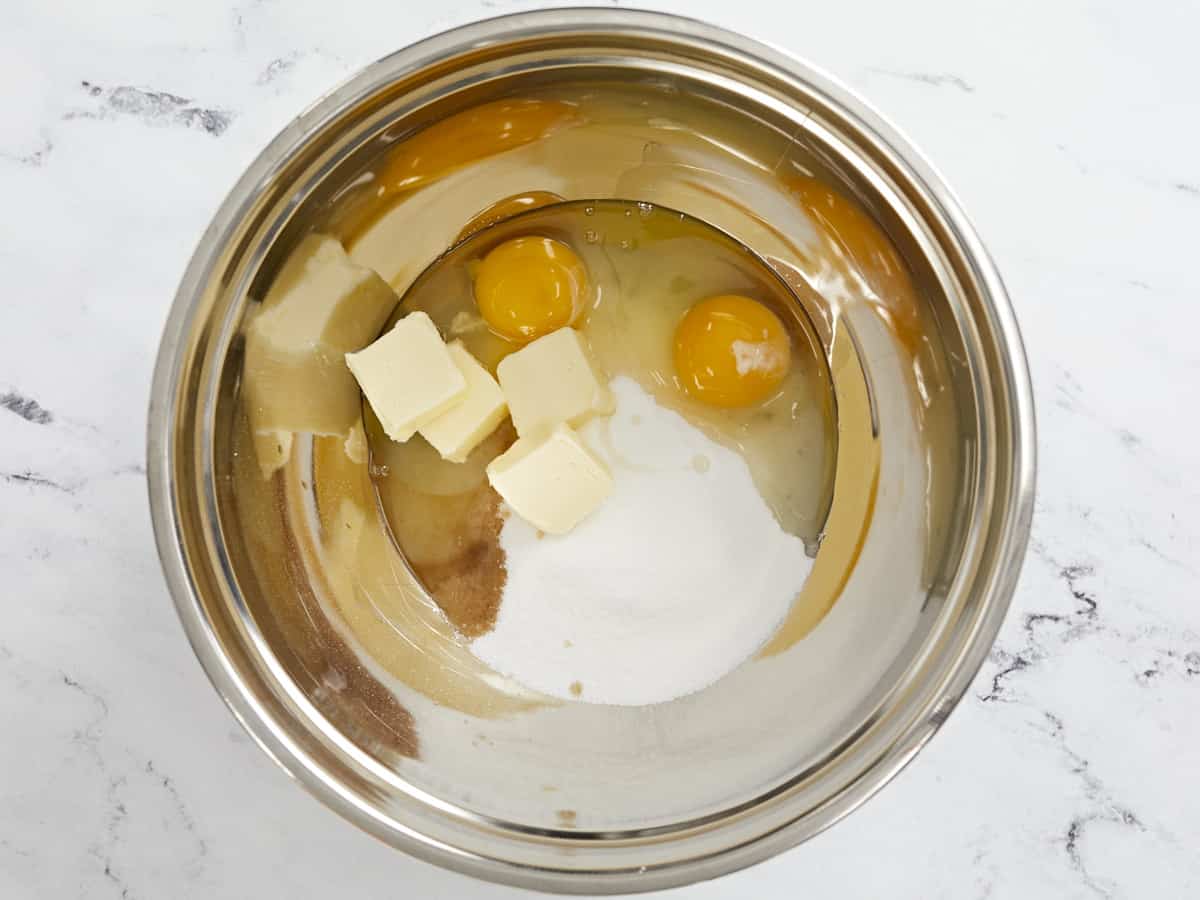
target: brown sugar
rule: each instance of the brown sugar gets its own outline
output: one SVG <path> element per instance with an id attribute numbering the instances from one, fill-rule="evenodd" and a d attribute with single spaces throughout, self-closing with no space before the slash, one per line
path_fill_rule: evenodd
<path id="1" fill-rule="evenodd" d="M 455 628 L 466 637 L 474 638 L 486 633 L 494 626 L 507 576 L 504 551 L 500 546 L 499 537 L 503 522 L 499 496 L 488 484 L 477 489 L 458 527 L 454 542 L 462 550 L 448 560 L 435 563 L 413 564 L 414 570 Z"/>

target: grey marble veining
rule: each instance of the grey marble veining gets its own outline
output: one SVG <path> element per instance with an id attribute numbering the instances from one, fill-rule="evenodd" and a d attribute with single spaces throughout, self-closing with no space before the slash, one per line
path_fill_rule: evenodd
<path id="1" fill-rule="evenodd" d="M 826 835 L 750 871 L 675 893 L 686 897 L 993 898 L 1180 898 L 1200 896 L 1200 493 L 1197 467 L 1200 309 L 1194 262 L 1200 223 L 1200 108 L 1193 47 L 1200 7 L 1160 0 L 1141 6 L 1115 2 L 1015 3 L 989 7 L 935 0 L 864 7 L 699 0 L 641 5 L 687 12 L 773 41 L 836 73 L 906 131 L 954 185 L 1007 279 L 1028 345 L 1039 411 L 1040 474 L 1033 543 L 1012 612 L 988 663 L 942 733 L 890 787 Z M 0 898 L 503 897 L 515 895 L 410 860 L 348 827 L 289 782 L 248 739 L 213 694 L 178 627 L 155 559 L 145 500 L 143 438 L 148 384 L 158 337 L 178 276 L 220 198 L 258 149 L 302 107 L 362 64 L 414 39 L 458 22 L 532 4 L 486 0 L 442 4 L 275 2 L 48 4 L 19 0 L 0 9 L 0 193 L 5 211 L 0 230 L 0 570 L 4 581 L 0 644 Z"/>

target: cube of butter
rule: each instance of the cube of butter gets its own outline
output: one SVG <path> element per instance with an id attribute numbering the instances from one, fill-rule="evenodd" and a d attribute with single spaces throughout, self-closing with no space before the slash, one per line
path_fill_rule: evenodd
<path id="1" fill-rule="evenodd" d="M 254 433 L 307 432 L 324 435 L 345 435 L 360 413 L 360 395 L 344 360 L 344 354 L 361 349 L 376 336 L 399 300 L 391 289 L 375 272 L 352 263 L 338 241 L 328 236 L 309 235 L 294 250 L 275 279 L 261 307 L 245 325 L 245 358 L 242 377 L 242 398 Z"/>
<path id="2" fill-rule="evenodd" d="M 467 382 L 466 393 L 462 400 L 435 419 L 419 428 L 420 434 L 447 460 L 458 463 L 465 462 L 470 452 L 499 426 L 509 412 L 503 395 L 495 379 L 474 357 L 459 340 L 448 344 L 449 353 Z"/>
<path id="3" fill-rule="evenodd" d="M 468 383 L 451 355 L 435 325 L 426 313 L 418 311 L 405 316 L 387 333 L 360 352 L 347 354 L 345 360 L 388 436 L 397 442 L 405 442 L 421 427 L 433 421 L 465 397 Z"/>
<path id="4" fill-rule="evenodd" d="M 552 534 L 565 534 L 593 512 L 612 491 L 612 476 L 604 465 L 582 442 L 574 430 L 561 424 L 534 437 L 520 437 L 509 449 L 494 460 L 487 468 L 489 480 L 495 490 L 517 514 L 542 531 Z"/>
<path id="5" fill-rule="evenodd" d="M 544 336 L 504 358 L 497 367 L 498 378 L 510 410 L 515 428 L 520 436 L 530 436 L 561 423 L 577 425 L 594 415 L 612 413 L 614 405 L 610 391 L 598 375 L 582 337 L 573 328 L 565 327 Z"/>

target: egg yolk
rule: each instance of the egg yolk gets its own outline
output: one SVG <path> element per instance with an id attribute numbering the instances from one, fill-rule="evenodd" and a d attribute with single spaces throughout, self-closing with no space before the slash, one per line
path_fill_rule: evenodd
<path id="1" fill-rule="evenodd" d="M 397 147 L 381 170 L 379 180 L 384 192 L 389 194 L 412 189 L 471 162 L 533 142 L 576 117 L 576 106 L 560 101 L 533 99 L 510 99 L 487 103 L 454 115 L 434 124 L 405 140 Z"/>
<path id="2" fill-rule="evenodd" d="M 480 263 L 475 276 L 474 293 L 481 315 L 495 333 L 512 341 L 527 342 L 570 324 L 581 307 L 587 280 L 586 268 L 575 252 L 564 243 L 546 237 L 526 236 L 505 241 L 490 251 Z"/>
<path id="3" fill-rule="evenodd" d="M 699 401 L 718 407 L 743 407 L 762 402 L 777 388 L 789 369 L 791 352 L 789 337 L 780 319 L 763 304 L 741 295 L 719 295 L 704 300 L 691 307 L 680 322 L 675 332 L 674 361 L 677 374 L 685 390 Z"/>

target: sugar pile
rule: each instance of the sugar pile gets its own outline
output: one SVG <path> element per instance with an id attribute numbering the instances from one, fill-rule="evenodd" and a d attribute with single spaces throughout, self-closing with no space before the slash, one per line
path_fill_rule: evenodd
<path id="1" fill-rule="evenodd" d="M 507 559 L 508 576 L 495 628 L 472 643 L 473 652 L 488 664 L 533 689 L 561 698 L 622 705 L 643 705 L 670 700 L 704 688 L 738 666 L 763 645 L 783 619 L 812 567 L 801 540 L 783 531 L 761 497 L 740 454 L 715 443 L 678 414 L 660 406 L 632 379 L 620 376 L 610 383 L 618 404 L 613 417 L 595 421 L 582 428 L 583 440 L 608 463 L 615 479 L 614 493 L 599 510 L 566 536 L 543 536 L 516 515 L 507 518 L 499 538 Z"/>

